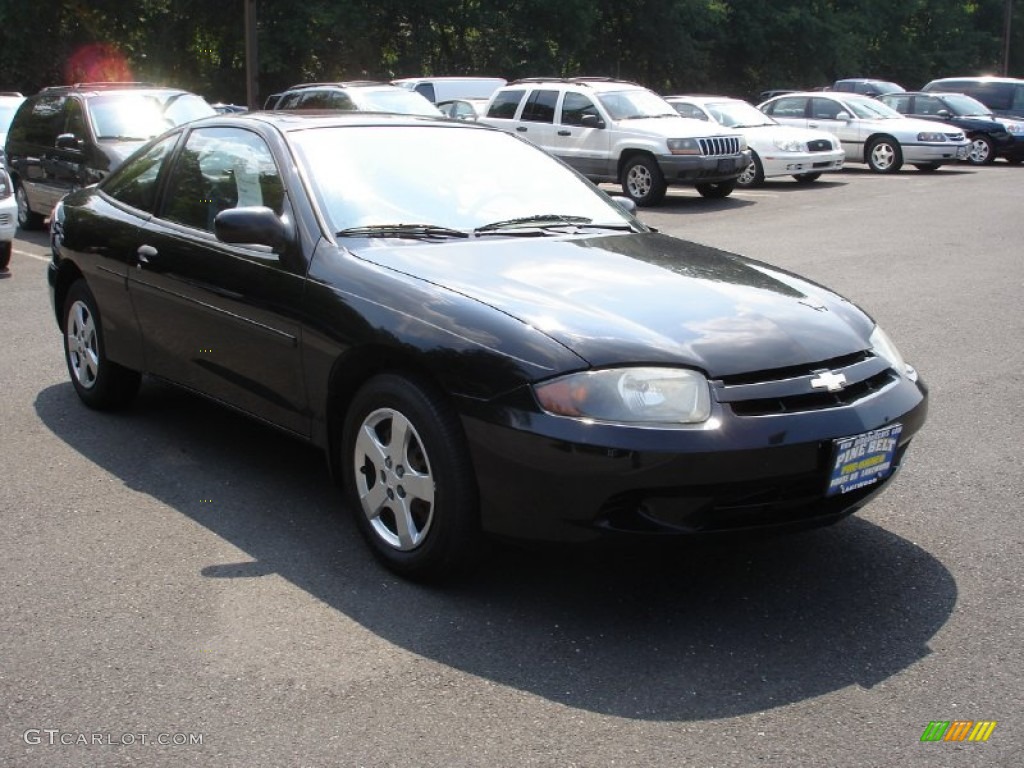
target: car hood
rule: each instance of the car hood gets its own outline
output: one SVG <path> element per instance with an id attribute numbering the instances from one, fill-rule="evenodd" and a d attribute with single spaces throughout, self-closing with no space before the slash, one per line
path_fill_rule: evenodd
<path id="1" fill-rule="evenodd" d="M 435 244 L 402 244 L 382 240 L 352 251 L 359 258 L 445 288 L 501 311 L 546 334 L 596 367 L 633 363 L 691 364 L 713 377 L 820 362 L 866 349 L 873 324 L 863 312 L 835 293 L 781 270 L 716 249 L 654 233 L 592 237 L 516 237 Z"/>
<path id="2" fill-rule="evenodd" d="M 869 126 L 873 129 L 882 130 L 895 136 L 904 141 L 915 141 L 918 133 L 925 132 L 933 133 L 937 131 L 945 133 L 956 133 L 963 134 L 963 130 L 951 124 L 909 117 L 870 119 L 856 118 L 853 122 L 864 127 Z"/>
<path id="3" fill-rule="evenodd" d="M 756 142 L 766 144 L 779 140 L 793 140 L 804 142 L 819 140 L 827 140 L 831 143 L 835 144 L 835 137 L 831 133 L 824 131 L 777 124 L 749 127 L 742 127 L 734 129 L 745 136 L 749 143 Z"/>
<path id="4" fill-rule="evenodd" d="M 655 118 L 640 118 L 616 121 L 615 128 L 618 132 L 633 136 L 647 136 L 666 139 L 675 138 L 688 138 L 718 136 L 737 136 L 738 132 L 732 129 L 724 128 L 716 124 L 680 116 L 666 116 Z"/>

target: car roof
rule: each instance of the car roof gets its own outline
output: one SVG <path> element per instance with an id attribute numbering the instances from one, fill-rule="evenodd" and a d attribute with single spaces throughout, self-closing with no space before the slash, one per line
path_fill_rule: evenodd
<path id="1" fill-rule="evenodd" d="M 685 100 L 700 104 L 704 104 L 728 102 L 739 102 L 748 103 L 741 99 L 736 97 L 726 96 L 702 95 L 672 95 L 663 97 L 665 100 L 670 101 L 674 99 Z"/>
<path id="2" fill-rule="evenodd" d="M 1024 83 L 1024 80 L 1019 78 L 996 76 L 950 76 L 952 77 L 939 78 L 932 80 L 931 83 L 939 83 L 961 81 L 983 83 Z"/>
<path id="3" fill-rule="evenodd" d="M 472 129 L 485 127 L 476 123 L 453 121 L 440 116 L 361 111 L 311 110 L 273 110 L 226 114 L 219 114 L 195 120 L 184 125 L 189 128 L 212 124 L 227 125 L 250 124 L 255 122 L 273 125 L 283 132 L 288 132 L 322 127 L 399 126 L 459 126 Z"/>
<path id="4" fill-rule="evenodd" d="M 504 88 L 510 88 L 514 86 L 540 84 L 558 86 L 583 86 L 598 91 L 622 90 L 626 88 L 644 88 L 639 84 L 634 82 L 604 77 L 580 77 L 566 78 L 544 77 L 530 77 L 515 80 L 507 84 Z"/>

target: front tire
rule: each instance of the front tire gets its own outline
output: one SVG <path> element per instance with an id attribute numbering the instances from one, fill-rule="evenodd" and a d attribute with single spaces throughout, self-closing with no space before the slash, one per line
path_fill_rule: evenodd
<path id="1" fill-rule="evenodd" d="M 992 164 L 995 160 L 995 152 L 993 142 L 985 135 L 979 134 L 971 138 L 971 142 L 968 149 L 967 161 L 973 165 L 987 165 Z"/>
<path id="2" fill-rule="evenodd" d="M 727 197 L 732 193 L 736 185 L 735 181 L 710 183 L 696 185 L 696 188 L 700 195 L 709 199 L 719 199 Z"/>
<path id="3" fill-rule="evenodd" d="M 896 173 L 902 167 L 903 161 L 901 147 L 899 143 L 891 137 L 883 136 L 873 140 L 867 148 L 865 159 L 870 169 L 877 173 Z"/>
<path id="4" fill-rule="evenodd" d="M 807 184 L 815 182 L 822 175 L 821 172 L 802 173 L 794 176 L 795 181 L 800 184 Z"/>
<path id="5" fill-rule="evenodd" d="M 80 279 L 69 288 L 65 301 L 63 313 L 64 323 L 64 347 L 67 366 L 72 383 L 78 395 L 86 406 L 99 410 L 114 410 L 128 405 L 137 393 L 141 378 L 140 374 L 111 361 L 106 357 L 100 317 L 95 300 L 85 281 Z"/>
<path id="6" fill-rule="evenodd" d="M 757 154 L 751 151 L 751 161 L 741 174 L 736 178 L 736 185 L 742 188 L 751 188 L 759 186 L 764 182 L 764 178 L 763 166 Z"/>
<path id="7" fill-rule="evenodd" d="M 623 176 L 622 187 L 624 194 L 633 199 L 637 206 L 654 206 L 661 202 L 666 194 L 667 186 L 661 170 L 656 161 L 648 155 L 636 155 L 627 162 L 623 170 Z"/>
<path id="8" fill-rule="evenodd" d="M 441 394 L 423 380 L 396 374 L 379 374 L 368 381 L 356 394 L 347 413 L 341 439 L 341 460 L 346 496 L 356 523 L 377 558 L 388 568 L 405 577 L 424 580 L 444 578 L 464 572 L 477 561 L 481 553 L 478 514 L 478 497 L 472 464 L 457 415 Z"/>
<path id="9" fill-rule="evenodd" d="M 31 210 L 27 195 L 22 184 L 17 184 L 15 194 L 17 209 L 17 219 L 19 228 L 25 230 L 34 230 L 41 229 L 44 223 L 45 217 Z"/>
<path id="10" fill-rule="evenodd" d="M 13 247 L 13 243 L 9 241 L 8 242 L 0 243 L 0 271 L 7 270 L 11 259 Z"/>

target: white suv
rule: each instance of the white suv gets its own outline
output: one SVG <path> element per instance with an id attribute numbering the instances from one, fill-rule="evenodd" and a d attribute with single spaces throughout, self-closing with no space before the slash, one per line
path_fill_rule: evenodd
<path id="1" fill-rule="evenodd" d="M 663 199 L 668 185 L 691 185 L 704 197 L 721 198 L 732 193 L 738 176 L 752 162 L 744 137 L 736 132 L 679 116 L 675 109 L 657 94 L 634 83 L 598 78 L 549 79 L 531 78 L 514 81 L 493 93 L 482 122 L 515 134 L 545 149 L 593 181 L 621 183 L 624 193 L 641 206 L 655 205 Z"/>

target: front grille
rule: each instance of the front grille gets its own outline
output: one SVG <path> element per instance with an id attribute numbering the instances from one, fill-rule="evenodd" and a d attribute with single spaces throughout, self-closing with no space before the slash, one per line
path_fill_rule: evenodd
<path id="1" fill-rule="evenodd" d="M 850 405 L 884 389 L 898 381 L 898 376 L 886 360 L 866 351 L 808 365 L 783 368 L 729 377 L 714 382 L 717 400 L 728 406 L 737 416 L 760 416 L 821 410 Z M 830 374 L 833 378 L 840 374 L 845 378 L 845 386 L 833 391 L 811 385 L 824 374 Z"/>
<path id="2" fill-rule="evenodd" d="M 813 140 L 808 142 L 808 152 L 823 152 L 832 150 L 833 147 L 831 142 L 823 139 Z"/>
<path id="3" fill-rule="evenodd" d="M 702 155 L 709 157 L 722 156 L 732 156 L 738 154 L 740 145 L 739 138 L 733 137 L 711 137 L 698 139 Z"/>

